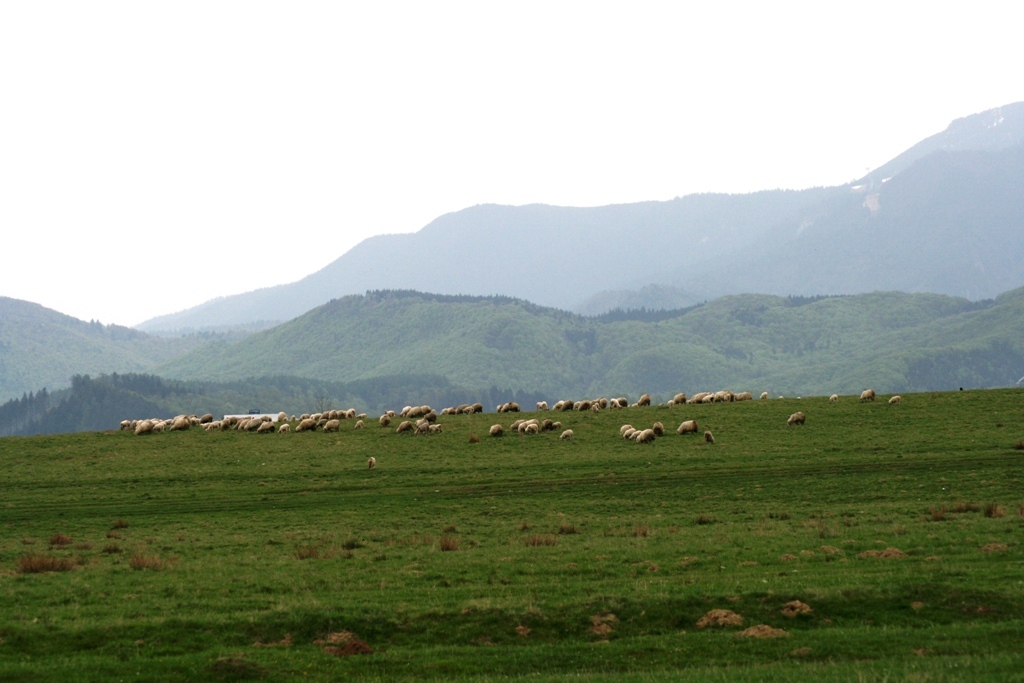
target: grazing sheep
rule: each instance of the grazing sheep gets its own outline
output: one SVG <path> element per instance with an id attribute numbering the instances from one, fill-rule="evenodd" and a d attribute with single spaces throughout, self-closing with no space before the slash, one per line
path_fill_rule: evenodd
<path id="1" fill-rule="evenodd" d="M 703 404 L 710 404 L 715 402 L 715 394 L 711 393 L 708 393 L 699 401 Z"/>
<path id="2" fill-rule="evenodd" d="M 136 435 L 140 435 L 150 433 L 152 433 L 154 428 L 154 421 L 146 419 L 142 421 L 137 424 L 134 433 Z"/>
<path id="3" fill-rule="evenodd" d="M 645 429 L 638 434 L 635 439 L 637 443 L 653 443 L 656 439 L 656 435 L 653 429 Z"/>
<path id="4" fill-rule="evenodd" d="M 428 427 L 428 434 L 438 434 L 443 432 L 443 424 L 430 424 Z"/>
<path id="5" fill-rule="evenodd" d="M 364 421 L 360 419 L 359 421 L 358 419 L 354 426 L 354 429 L 363 429 L 365 425 L 364 426 Z"/>
<path id="6" fill-rule="evenodd" d="M 839 398 L 837 394 L 833 394 L 828 399 L 830 403 L 835 403 L 837 402 Z"/>
<path id="7" fill-rule="evenodd" d="M 261 422 L 256 430 L 256 433 L 263 433 L 274 432 L 276 427 L 274 422 L 270 421 Z"/>
<path id="8" fill-rule="evenodd" d="M 541 424 L 541 431 L 552 431 L 554 423 L 551 419 L 545 419 Z"/>
<path id="9" fill-rule="evenodd" d="M 540 401 L 536 403 L 536 410 L 539 411 L 544 411 L 548 410 L 548 405 L 546 401 Z"/>
<path id="10" fill-rule="evenodd" d="M 286 423 L 280 426 L 278 430 L 278 433 L 287 433 L 291 431 L 291 428 L 290 424 Z"/>
<path id="11" fill-rule="evenodd" d="M 787 426 L 800 425 L 804 425 L 806 417 L 803 412 L 796 412 L 790 416 L 787 420 Z"/>
<path id="12" fill-rule="evenodd" d="M 553 422 L 551 427 L 551 431 L 556 431 L 562 428 L 562 424 L 560 421 L 557 421 Z"/>
<path id="13" fill-rule="evenodd" d="M 132 423 L 130 420 L 122 420 L 120 423 L 120 430 L 123 431 L 131 429 Z"/>
<path id="14" fill-rule="evenodd" d="M 374 469 L 376 465 L 376 462 L 375 457 L 370 456 L 372 457 L 368 458 L 367 465 L 368 463 L 368 469 Z"/>
<path id="15" fill-rule="evenodd" d="M 768 399 L 768 393 L 769 392 L 765 391 L 763 392 L 762 392 L 759 398 L 762 400 Z"/>
<path id="16" fill-rule="evenodd" d="M 568 429 L 563 431 L 559 438 L 562 440 L 572 440 L 574 435 L 573 429 Z"/>
<path id="17" fill-rule="evenodd" d="M 213 414 L 207 413 L 199 418 L 199 424 L 207 424 L 213 422 Z"/>
<path id="18" fill-rule="evenodd" d="M 504 432 L 504 428 L 499 424 L 495 424 L 490 427 L 489 432 L 490 437 L 497 437 L 502 436 Z"/>
<path id="19" fill-rule="evenodd" d="M 889 405 L 893 405 L 900 404 L 901 402 L 901 396 L 897 395 L 896 395 L 892 397 L 891 397 L 888 402 Z"/>
<path id="20" fill-rule="evenodd" d="M 316 430 L 317 422 L 310 417 L 301 420 L 294 430 L 297 432 L 311 431 Z"/>
<path id="21" fill-rule="evenodd" d="M 483 407 L 482 403 L 477 402 L 479 403 L 476 403 L 471 406 L 472 412 L 473 413 L 475 414 L 479 413 L 483 413 Z"/>
<path id="22" fill-rule="evenodd" d="M 323 426 L 323 432 L 338 432 L 340 429 L 340 419 L 331 419 L 326 422 Z"/>
<path id="23" fill-rule="evenodd" d="M 530 423 L 532 424 L 526 424 L 525 429 L 521 429 L 521 433 L 530 435 L 539 433 L 539 425 Z"/>
<path id="24" fill-rule="evenodd" d="M 354 414 L 354 418 L 358 420 L 364 420 L 367 418 L 367 414 L 365 413 Z M 350 412 L 354 413 L 354 409 Z M 352 418 L 351 414 L 349 417 Z"/>
<path id="25" fill-rule="evenodd" d="M 429 423 L 434 423 L 437 421 L 438 415 L 435 411 L 431 410 L 424 415 L 424 419 Z"/>
<path id="26" fill-rule="evenodd" d="M 675 432 L 680 435 L 690 433 L 694 433 L 695 435 L 698 431 L 698 426 L 696 420 L 689 420 L 682 422 Z"/>
<path id="27" fill-rule="evenodd" d="M 715 440 L 711 432 L 712 431 L 705 431 L 704 436 L 706 443 L 713 444 L 715 443 Z"/>
<path id="28" fill-rule="evenodd" d="M 705 397 L 709 395 L 709 392 L 697 392 L 687 400 L 687 404 L 697 404 L 702 402 Z"/>
<path id="29" fill-rule="evenodd" d="M 380 417 L 379 421 L 381 428 L 385 428 L 389 426 L 391 422 L 391 418 L 388 414 L 384 414 Z"/>
<path id="30" fill-rule="evenodd" d="M 741 401 L 752 400 L 752 396 L 751 392 L 740 392 L 734 396 L 734 401 Z"/>
<path id="31" fill-rule="evenodd" d="M 620 436 L 624 435 L 627 430 L 632 429 L 633 429 L 633 426 L 629 424 L 625 424 L 620 427 Z"/>
<path id="32" fill-rule="evenodd" d="M 860 402 L 870 401 L 874 402 L 875 398 L 875 391 L 872 389 L 866 389 L 861 393 L 860 398 Z"/>
<path id="33" fill-rule="evenodd" d="M 650 406 L 651 402 L 651 398 L 649 394 L 644 394 L 638 399 L 637 404 L 639 406 Z"/>
<path id="34" fill-rule="evenodd" d="M 652 425 L 652 429 L 656 436 L 664 436 L 664 427 L 661 422 L 657 422 Z"/>
<path id="35" fill-rule="evenodd" d="M 412 409 L 412 406 L 405 406 L 400 412 L 400 416 L 405 417 L 407 417 L 409 413 Z"/>
<path id="36" fill-rule="evenodd" d="M 599 403 L 595 402 L 593 402 L 591 407 L 591 411 L 594 413 L 598 413 L 601 411 L 601 407 Z"/>
<path id="37" fill-rule="evenodd" d="M 421 435 L 429 433 L 431 425 L 429 422 L 421 421 L 415 427 L 414 435 Z"/>
<path id="38" fill-rule="evenodd" d="M 288 417 L 286 413 L 282 412 L 279 412 L 277 419 L 278 422 L 286 422 Z"/>
<path id="39" fill-rule="evenodd" d="M 687 395 L 684 393 L 678 393 L 673 397 L 672 402 L 677 405 L 681 405 L 686 403 L 687 399 Z"/>
<path id="40" fill-rule="evenodd" d="M 622 433 L 622 437 L 625 439 L 632 439 L 640 430 L 630 427 L 623 432 Z"/>
<path id="41" fill-rule="evenodd" d="M 264 421 L 257 419 L 250 419 L 246 424 L 245 430 L 253 432 L 257 431 L 264 424 Z"/>
<path id="42" fill-rule="evenodd" d="M 391 410 L 387 410 L 385 413 L 388 417 L 393 419 L 396 415 L 395 411 Z"/>

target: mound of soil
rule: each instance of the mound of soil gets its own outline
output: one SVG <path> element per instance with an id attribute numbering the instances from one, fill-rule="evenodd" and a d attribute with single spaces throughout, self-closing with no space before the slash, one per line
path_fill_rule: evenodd
<path id="1" fill-rule="evenodd" d="M 1009 545 L 1002 543 L 994 543 L 985 546 L 979 549 L 980 552 L 994 552 L 1007 549 Z"/>
<path id="2" fill-rule="evenodd" d="M 804 614 L 809 614 L 813 612 L 813 610 L 810 606 L 803 602 L 798 600 L 794 600 L 785 604 L 781 610 L 782 614 L 790 618 L 794 618 L 799 615 Z"/>
<path id="3" fill-rule="evenodd" d="M 746 629 L 736 634 L 736 637 L 746 637 L 763 639 L 764 638 L 772 638 L 787 637 L 790 635 L 787 631 L 780 629 L 776 629 L 765 624 L 761 624 Z"/>
<path id="4" fill-rule="evenodd" d="M 709 626 L 739 626 L 743 624 L 743 617 L 729 610 L 715 609 L 708 612 L 699 620 L 696 623 L 697 628 L 702 629 Z"/>
<path id="5" fill-rule="evenodd" d="M 339 656 L 348 656 L 368 654 L 373 654 L 374 650 L 364 641 L 358 639 L 354 639 L 336 647 L 327 647 L 323 648 L 323 652 L 330 655 Z"/>

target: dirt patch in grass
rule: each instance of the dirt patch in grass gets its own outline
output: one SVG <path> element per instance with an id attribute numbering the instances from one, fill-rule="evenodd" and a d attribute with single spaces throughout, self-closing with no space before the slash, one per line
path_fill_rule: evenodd
<path id="1" fill-rule="evenodd" d="M 446 552 L 459 550 L 459 541 L 457 537 L 451 536 L 445 536 L 441 538 L 439 543 L 441 551 Z"/>
<path id="2" fill-rule="evenodd" d="M 952 511 L 955 513 L 961 513 L 978 512 L 982 509 L 979 505 L 973 502 L 960 501 L 955 505 Z"/>
<path id="3" fill-rule="evenodd" d="M 559 528 L 558 533 L 561 535 L 577 534 L 578 532 L 577 528 L 574 524 L 567 522 L 562 522 Z"/>
<path id="4" fill-rule="evenodd" d="M 788 553 L 779 557 L 779 560 L 784 562 L 793 561 L 799 559 L 795 555 Z"/>
<path id="5" fill-rule="evenodd" d="M 825 545 L 820 547 L 821 551 L 829 555 L 842 554 L 843 552 L 842 550 L 833 546 Z"/>
<path id="6" fill-rule="evenodd" d="M 696 557 L 688 556 L 683 558 L 683 560 L 677 562 L 677 566 L 681 566 L 685 567 L 700 561 L 700 558 Z"/>
<path id="7" fill-rule="evenodd" d="M 355 633 L 347 631 L 342 631 L 340 632 L 331 632 L 323 639 L 318 639 L 313 641 L 313 644 L 318 646 L 335 645 L 340 645 L 349 642 L 358 638 Z"/>
<path id="8" fill-rule="evenodd" d="M 805 603 L 799 600 L 794 600 L 785 604 L 781 610 L 781 612 L 785 617 L 794 618 L 800 615 L 813 613 L 813 609 Z"/>
<path id="9" fill-rule="evenodd" d="M 924 561 L 931 561 L 936 562 L 941 561 L 941 557 L 937 556 L 927 556 Z"/>
<path id="10" fill-rule="evenodd" d="M 754 567 L 759 566 L 759 562 L 753 561 L 743 561 L 745 562 L 741 562 L 739 566 L 744 567 Z"/>
<path id="11" fill-rule="evenodd" d="M 124 529 L 129 527 L 129 521 L 122 519 L 117 519 L 112 522 L 111 529 Z"/>
<path id="12" fill-rule="evenodd" d="M 649 525 L 644 524 L 636 526 L 632 531 L 631 535 L 635 537 L 649 537 L 651 534 L 651 530 Z"/>
<path id="13" fill-rule="evenodd" d="M 907 557 L 907 554 L 896 548 L 890 547 L 882 551 L 874 550 L 868 550 L 861 553 L 856 557 L 863 558 L 899 559 Z"/>
<path id="14" fill-rule="evenodd" d="M 715 609 L 709 611 L 700 619 L 696 623 L 697 628 L 702 629 L 710 626 L 714 627 L 725 626 L 739 626 L 743 624 L 743 616 L 729 610 Z"/>
<path id="15" fill-rule="evenodd" d="M 518 625 L 515 630 L 518 636 L 526 638 L 530 634 L 531 630 L 530 628 L 524 625 Z"/>
<path id="16" fill-rule="evenodd" d="M 736 637 L 745 637 L 762 639 L 771 638 L 787 637 L 790 635 L 787 631 L 771 627 L 765 624 L 761 624 L 756 626 L 750 627 L 736 634 Z"/>
<path id="17" fill-rule="evenodd" d="M 911 604 L 911 606 L 913 610 L 918 611 L 924 608 L 925 606 L 924 602 L 916 601 Z"/>
<path id="18" fill-rule="evenodd" d="M 525 544 L 532 547 L 545 546 L 553 546 L 557 544 L 557 537 L 553 535 L 546 535 L 534 534 L 525 540 Z"/>
<path id="19" fill-rule="evenodd" d="M 987 553 L 1000 551 L 1008 549 L 1008 545 L 1004 543 L 994 543 L 986 545 L 980 548 L 979 551 Z"/>
<path id="20" fill-rule="evenodd" d="M 73 558 L 57 557 L 52 555 L 38 554 L 27 554 L 18 558 L 16 569 L 17 573 L 26 574 L 71 571 L 78 565 L 78 561 Z"/>
<path id="21" fill-rule="evenodd" d="M 795 657 L 803 657 L 808 656 L 812 652 L 811 648 L 807 647 L 802 647 L 789 652 L 789 655 Z"/>

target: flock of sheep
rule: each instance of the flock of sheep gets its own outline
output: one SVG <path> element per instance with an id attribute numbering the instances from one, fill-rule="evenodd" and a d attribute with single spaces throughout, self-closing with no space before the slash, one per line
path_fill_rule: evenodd
<path id="1" fill-rule="evenodd" d="M 354 429 L 364 429 L 367 415 L 351 408 L 346 410 L 330 410 L 319 413 L 287 416 L 283 411 L 276 416 L 230 416 L 215 421 L 212 415 L 179 415 L 170 419 L 122 420 L 119 429 L 139 435 L 168 431 L 184 431 L 196 426 L 208 431 L 238 430 L 259 433 L 289 433 L 294 422 L 294 432 L 315 431 L 338 432 L 343 420 L 355 419 Z M 483 413 L 483 404 L 475 403 L 444 408 L 439 413 L 429 406 L 407 406 L 399 413 L 389 409 L 378 418 L 380 428 L 389 428 L 395 418 L 404 418 L 394 431 L 400 434 L 426 435 L 443 433 L 443 425 L 437 422 L 439 416 Z M 606 409 L 651 406 L 651 395 L 644 394 L 632 405 L 624 397 L 558 401 L 549 408 L 554 411 L 599 412 Z M 717 391 L 713 392 L 700 392 L 688 397 L 685 393 L 676 394 L 666 405 L 700 404 L 753 400 L 750 392 Z M 574 439 L 573 429 L 562 430 L 561 422 L 548 419 L 517 419 L 508 428 L 509 432 L 525 435 L 561 430 L 560 440 Z M 619 431 L 622 438 L 640 443 L 651 443 L 666 433 L 662 422 L 655 422 L 650 428 L 639 429 L 630 424 L 623 424 Z M 697 422 L 691 419 L 682 422 L 675 431 L 678 435 L 699 434 Z M 496 406 L 496 413 L 521 412 L 518 403 L 510 402 Z M 807 418 L 803 412 L 795 412 L 786 420 L 789 426 L 803 425 Z M 489 437 L 502 437 L 507 431 L 502 424 L 493 424 L 489 430 Z M 869 388 L 860 394 L 860 402 L 875 401 L 875 392 Z M 546 401 L 536 403 L 537 412 L 549 411 Z M 710 431 L 704 431 L 705 442 L 714 443 L 714 437 Z M 900 404 L 901 396 L 889 398 L 889 405 Z M 839 401 L 838 394 L 829 396 L 830 404 Z M 368 463 L 372 469 L 376 463 L 372 457 Z M 765 391 L 760 396 L 761 400 L 769 398 Z"/>

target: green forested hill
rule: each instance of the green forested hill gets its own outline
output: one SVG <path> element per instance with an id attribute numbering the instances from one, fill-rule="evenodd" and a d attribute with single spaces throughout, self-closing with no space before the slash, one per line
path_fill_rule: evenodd
<path id="1" fill-rule="evenodd" d="M 52 390 L 69 386 L 73 375 L 85 373 L 141 372 L 206 342 L 198 337 L 156 338 L 130 328 L 82 321 L 34 303 L 0 296 L 0 402 L 46 387 Z"/>
<path id="2" fill-rule="evenodd" d="M 379 292 L 337 299 L 292 321 L 234 344 L 209 344 L 152 370 L 164 377 L 221 381 L 282 374 L 333 381 L 351 381 L 387 375 L 428 374 L 444 377 L 454 385 L 467 388 L 502 387 L 540 392 L 554 398 L 579 395 L 690 392 L 720 388 L 800 394 L 854 393 L 868 386 L 884 392 L 1012 385 L 1024 372 L 1024 294 L 1019 290 L 982 303 L 942 295 L 883 292 L 846 297 L 786 298 L 763 295 L 732 295 L 680 312 L 637 312 L 588 318 L 507 298 L 453 297 L 407 292 Z"/>

